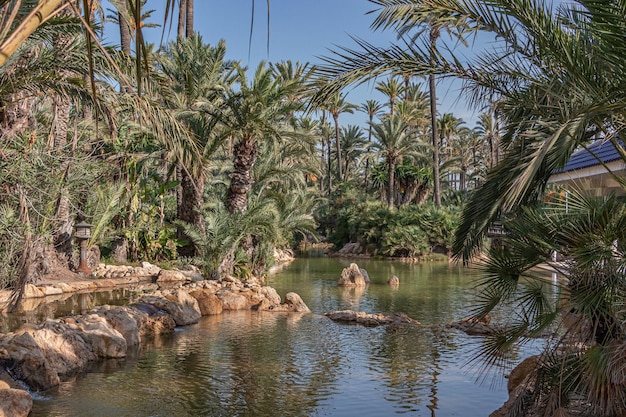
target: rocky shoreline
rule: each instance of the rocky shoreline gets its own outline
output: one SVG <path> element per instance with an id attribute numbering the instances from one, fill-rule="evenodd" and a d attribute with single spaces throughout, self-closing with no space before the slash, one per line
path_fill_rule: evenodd
<path id="1" fill-rule="evenodd" d="M 23 296 L 25 302 L 44 302 L 48 299 L 80 292 L 91 292 L 145 283 L 150 291 L 140 296 L 127 306 L 99 306 L 82 315 L 48 320 L 40 324 L 27 324 L 12 332 L 0 334 L 0 415 L 27 416 L 32 408 L 32 397 L 27 390 L 45 390 L 57 385 L 67 377 L 85 371 L 90 363 L 100 359 L 125 357 L 131 348 L 140 345 L 147 339 L 156 335 L 172 333 L 176 327 L 197 323 L 202 316 L 219 314 L 229 310 L 247 310 L 295 313 L 306 313 L 311 311 L 296 293 L 285 294 L 284 302 L 274 289 L 253 279 L 245 282 L 229 277 L 219 280 L 201 280 L 198 270 L 180 271 L 163 270 L 148 263 L 138 267 L 113 267 L 101 266 L 94 274 L 95 278 L 80 279 L 69 282 L 47 282 L 37 285 L 29 285 Z M 10 293 L 1 292 L 0 302 L 8 303 Z"/>
<path id="2" fill-rule="evenodd" d="M 45 278 L 39 284 L 29 284 L 24 291 L 21 306 L 24 311 L 35 309 L 40 304 L 67 298 L 79 293 L 90 293 L 120 288 L 137 290 L 138 296 L 125 306 L 102 305 L 80 315 L 48 320 L 39 324 L 27 324 L 14 331 L 0 334 L 0 416 L 28 417 L 33 404 L 30 392 L 52 388 L 71 376 L 86 370 L 93 361 L 110 358 L 122 358 L 151 338 L 174 332 L 176 327 L 197 323 L 202 316 L 221 314 L 225 311 L 244 310 L 295 313 L 310 313 L 309 309 L 297 293 L 287 293 L 283 301 L 274 288 L 264 285 L 254 278 L 245 282 L 230 276 L 219 280 L 205 280 L 196 268 L 191 267 L 187 270 L 168 270 L 146 263 L 137 267 L 100 264 L 91 277 L 87 278 L 70 272 Z M 336 311 L 324 314 L 331 320 L 370 326 L 405 324 L 420 325 L 417 321 L 402 314 L 370 313 L 350 311 Z M 447 325 L 471 335 L 491 334 L 495 329 L 486 318 L 482 320 L 466 319 Z M 365 286 L 370 281 L 366 271 L 352 264 L 342 272 L 337 286 Z M 513 378 L 509 380 L 510 398 L 501 409 L 495 411 L 492 416 L 502 416 L 519 394 L 521 383 L 512 383 Z M 8 291 L 0 291 L 0 308 L 8 303 L 12 294 Z M 523 368 L 525 378 L 528 370 L 521 364 L 511 375 Z"/>

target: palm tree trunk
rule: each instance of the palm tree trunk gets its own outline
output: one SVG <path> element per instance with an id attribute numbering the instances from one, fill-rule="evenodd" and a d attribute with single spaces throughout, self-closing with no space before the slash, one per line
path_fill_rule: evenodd
<path id="1" fill-rule="evenodd" d="M 395 183 L 395 166 L 396 164 L 395 159 L 390 159 L 388 163 L 389 173 L 388 172 L 389 177 L 388 182 L 388 206 L 390 210 L 394 210 L 394 205 Z"/>
<path id="2" fill-rule="evenodd" d="M 58 153 L 62 153 L 64 148 L 67 144 L 67 136 L 70 114 L 70 104 L 67 98 L 56 95 L 53 98 L 53 119 L 51 137 L 52 135 L 52 148 Z"/>
<path id="3" fill-rule="evenodd" d="M 372 136 L 372 132 L 373 114 L 370 114 L 369 117 L 368 141 L 368 146 L 367 150 L 368 154 L 369 154 L 370 150 Z M 364 172 L 365 178 L 365 182 L 364 186 L 365 188 L 365 192 L 366 194 L 368 190 L 369 168 L 369 155 L 367 159 L 366 157 L 365 174 Z"/>
<path id="4" fill-rule="evenodd" d="M 23 92 L 19 92 L 14 94 L 9 95 L 6 100 L 0 102 L 0 139 L 8 138 L 20 133 L 29 128 L 34 128 L 36 124 L 36 120 L 33 113 L 33 108 L 35 104 L 35 97 L 29 94 Z"/>
<path id="5" fill-rule="evenodd" d="M 343 177 L 342 172 L 342 158 L 341 151 L 340 134 L 338 120 L 338 115 L 333 114 L 333 117 L 335 125 L 335 136 L 337 156 L 338 174 L 338 179 L 341 181 Z"/>
<path id="6" fill-rule="evenodd" d="M 226 207 L 229 213 L 244 212 L 247 210 L 247 197 L 252 185 L 251 172 L 258 154 L 258 144 L 251 138 L 246 138 L 238 142 L 234 148 L 234 170 L 231 176 L 231 180 L 227 195 Z"/>
<path id="7" fill-rule="evenodd" d="M 180 174 L 181 188 L 181 195 L 180 204 L 178 208 L 177 218 L 184 221 L 192 224 L 201 229 L 204 227 L 203 217 L 199 209 L 203 205 L 204 183 L 201 177 L 193 179 L 186 170 L 181 170 Z"/>
<path id="8" fill-rule="evenodd" d="M 177 26 L 177 35 L 178 39 L 183 39 L 185 36 L 185 26 L 186 20 L 187 4 L 187 0 L 179 0 L 179 10 Z"/>
<path id="9" fill-rule="evenodd" d="M 466 181 L 467 173 L 466 175 L 467 169 L 466 165 L 461 167 L 460 178 L 460 184 L 459 186 L 461 191 L 467 190 L 466 189 Z"/>
<path id="10" fill-rule="evenodd" d="M 332 190 L 332 170 L 331 149 L 331 141 L 330 136 L 329 134 L 327 141 L 327 155 L 328 177 L 328 196 L 330 197 Z"/>
<path id="11" fill-rule="evenodd" d="M 120 33 L 120 44 L 122 52 L 129 56 L 130 56 L 131 52 L 131 39 L 130 28 L 127 22 L 122 13 L 118 13 L 118 18 Z"/>
<path id="12" fill-rule="evenodd" d="M 189 38 L 193 35 L 194 27 L 194 0 L 185 0 L 186 2 L 186 19 L 185 23 L 186 27 L 186 31 L 185 33 L 187 38 Z"/>
<path id="13" fill-rule="evenodd" d="M 431 118 L 431 127 L 433 150 L 433 196 L 436 207 L 441 207 L 441 195 L 439 175 L 439 156 L 437 124 L 436 88 L 434 74 L 429 74 L 429 81 L 430 106 Z M 430 33 L 431 48 L 430 55 L 431 53 L 430 62 L 433 67 L 434 65 L 434 54 L 436 46 L 436 42 L 439 34 L 437 28 L 431 28 Z"/>
<path id="14" fill-rule="evenodd" d="M 204 181 L 201 174 L 197 178 L 193 178 L 187 170 L 180 164 L 177 165 L 177 177 L 180 182 L 177 192 L 177 219 L 178 219 L 193 225 L 200 230 L 205 231 L 205 225 L 204 218 L 200 209 L 203 205 L 204 201 Z M 196 254 L 196 248 L 192 244 L 179 249 L 179 255 L 192 257 Z M 189 240 L 182 230 L 178 228 L 176 236 L 180 239 Z"/>

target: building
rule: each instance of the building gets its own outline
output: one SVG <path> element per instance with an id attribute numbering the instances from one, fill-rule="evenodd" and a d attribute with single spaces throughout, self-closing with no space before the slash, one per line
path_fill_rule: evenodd
<path id="1" fill-rule="evenodd" d="M 613 176 L 626 177 L 626 162 L 620 155 L 618 151 L 611 142 L 604 140 L 597 140 L 585 149 L 580 149 L 574 152 L 568 162 L 563 169 L 553 174 L 547 184 L 562 185 L 566 187 L 592 191 L 594 195 L 607 195 L 613 191 L 617 196 L 626 194 L 623 186 L 619 184 Z M 618 141 L 624 151 L 626 151 L 622 142 Z"/>

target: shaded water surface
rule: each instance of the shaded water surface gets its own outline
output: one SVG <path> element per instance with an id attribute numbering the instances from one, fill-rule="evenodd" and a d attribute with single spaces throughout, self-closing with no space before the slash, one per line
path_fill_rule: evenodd
<path id="1" fill-rule="evenodd" d="M 200 323 L 180 329 L 175 334 L 157 338 L 124 360 L 109 360 L 96 364 L 90 372 L 76 377 L 49 391 L 37 394 L 32 416 L 134 416 L 381 416 L 396 415 L 419 416 L 485 416 L 502 405 L 507 396 L 502 368 L 483 375 L 489 382 L 495 377 L 499 385 L 475 383 L 477 372 L 464 366 L 483 340 L 445 328 L 445 323 L 465 316 L 473 296 L 471 272 L 443 263 L 412 265 L 380 261 L 360 261 L 359 265 L 368 270 L 372 282 L 367 289 L 337 288 L 336 283 L 341 271 L 350 262 L 336 259 L 311 258 L 297 260 L 267 282 L 283 296 L 289 290 L 299 293 L 314 313 L 309 315 L 249 312 L 227 312 L 219 316 L 203 318 Z M 333 323 L 322 314 L 339 308 L 371 312 L 403 312 L 420 321 L 423 326 L 366 327 Z M 385 284 L 391 274 L 400 277 L 400 286 L 396 290 Z M 510 360 L 519 362 L 529 352 L 518 352 Z"/>

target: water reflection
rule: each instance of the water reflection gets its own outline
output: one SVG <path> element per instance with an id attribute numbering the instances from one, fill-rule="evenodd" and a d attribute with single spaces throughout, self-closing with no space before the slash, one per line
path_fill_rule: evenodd
<path id="1" fill-rule="evenodd" d="M 24 324 L 29 323 L 41 323 L 49 319 L 73 315 L 85 314 L 90 310 L 98 306 L 106 304 L 113 305 L 124 305 L 128 303 L 130 298 L 138 294 L 138 290 L 122 289 L 112 289 L 112 290 L 93 293 L 68 293 L 38 298 L 32 298 L 24 299 L 20 304 L 19 308 L 15 312 L 10 314 L 4 313 L 0 314 L 0 331 L 5 333 L 15 330 Z"/>
<path id="2" fill-rule="evenodd" d="M 505 386 L 492 390 L 487 386 L 474 384 L 475 375 L 462 368 L 483 339 L 467 336 L 444 326 L 446 322 L 462 316 L 474 291 L 464 272 L 447 265 L 409 265 L 370 261 L 364 264 L 373 282 L 366 288 L 337 288 L 336 281 L 344 264 L 340 260 L 300 259 L 269 283 L 283 295 L 288 291 L 298 291 L 314 313 L 302 315 L 261 312 L 232 312 L 204 318 L 196 325 L 186 327 L 172 335 L 155 338 L 139 352 L 125 360 L 95 367 L 93 372 L 68 381 L 36 402 L 32 416 L 276 416 L 302 416 L 321 415 L 366 417 L 399 414 L 415 416 L 485 416 L 500 406 L 507 397 Z M 401 311 L 422 322 L 423 326 L 406 325 L 372 328 L 334 323 L 321 314 L 328 311 L 348 308 L 370 312 Z M 401 279 L 401 287 L 395 291 L 385 283 L 391 270 Z M 502 380 L 503 368 L 496 368 L 488 375 Z"/>

